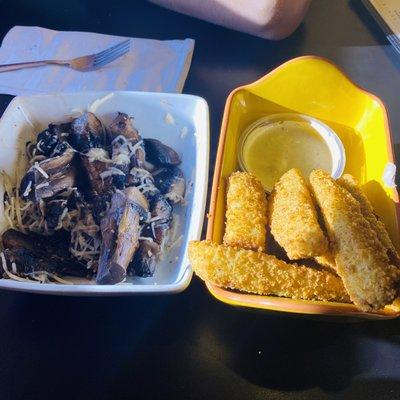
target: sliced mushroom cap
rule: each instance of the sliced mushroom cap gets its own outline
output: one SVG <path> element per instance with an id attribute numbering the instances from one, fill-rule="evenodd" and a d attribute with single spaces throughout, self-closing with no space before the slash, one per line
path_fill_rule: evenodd
<path id="1" fill-rule="evenodd" d="M 145 154 L 144 145 L 141 137 L 138 132 L 133 126 L 131 117 L 124 113 L 119 113 L 109 127 L 109 140 L 111 141 L 113 149 L 113 156 L 119 154 L 123 153 L 125 157 L 128 157 L 130 161 L 130 167 L 142 167 L 145 162 Z"/>
<path id="2" fill-rule="evenodd" d="M 71 127 L 71 131 L 70 138 L 72 146 L 79 151 L 84 153 L 88 151 L 92 148 L 103 148 L 106 144 L 106 137 L 105 130 L 101 122 L 94 114 L 90 112 L 85 112 L 81 117 L 77 118 L 72 122 Z"/>
<path id="3" fill-rule="evenodd" d="M 48 197 L 57 192 L 57 187 L 60 183 L 60 178 L 69 174 L 71 178 L 73 174 L 68 171 L 72 170 L 75 152 L 68 144 L 63 154 L 50 158 L 44 160 L 34 165 L 30 168 L 22 179 L 20 185 L 20 195 L 25 198 L 38 202 L 45 192 L 44 197 Z M 53 187 L 49 193 L 48 191 L 49 187 Z"/>
<path id="4" fill-rule="evenodd" d="M 152 219 L 157 219 L 166 221 L 171 219 L 172 207 L 165 197 L 161 192 L 157 190 L 156 192 L 152 193 L 149 197 L 150 210 Z"/>
<path id="5" fill-rule="evenodd" d="M 155 185 L 167 199 L 174 203 L 182 203 L 184 199 L 185 191 L 185 181 L 183 173 L 179 167 L 173 166 L 165 167 L 157 171 L 155 175 Z"/>
<path id="6" fill-rule="evenodd" d="M 74 168 L 70 168 L 65 174 L 60 176 L 54 177 L 42 183 L 37 185 L 33 187 L 34 192 L 34 196 L 35 201 L 39 201 L 40 199 L 44 199 L 52 197 L 61 192 L 67 189 L 70 189 L 76 186 L 76 174 Z"/>
<path id="7" fill-rule="evenodd" d="M 73 191 L 71 191 L 69 198 L 68 196 L 67 207 L 70 209 L 76 209 L 84 207 L 88 208 L 87 207 L 87 205 L 83 195 L 76 187 Z"/>
<path id="8" fill-rule="evenodd" d="M 119 191 L 114 194 L 111 200 L 110 208 L 101 223 L 102 238 L 103 240 L 101 250 L 97 277 L 96 280 L 98 284 L 114 284 L 120 282 L 125 278 L 127 268 L 133 256 L 139 245 L 140 225 L 141 221 L 147 216 L 148 208 L 148 204 L 146 199 L 136 187 L 130 187 L 123 191 Z"/>
<path id="9" fill-rule="evenodd" d="M 5 260 L 8 265 L 7 269 L 13 271 L 14 274 L 20 276 L 25 277 L 36 272 L 44 270 L 51 273 L 56 273 L 56 264 L 39 257 L 31 250 L 20 247 L 14 248 L 8 248 L 3 251 L 3 253 Z M 2 269 L 5 278 L 8 278 L 3 268 Z"/>
<path id="10" fill-rule="evenodd" d="M 9 255 L 12 256 L 12 262 L 16 263 L 18 273 L 28 273 L 40 270 L 61 274 L 83 277 L 89 275 L 86 266 L 72 259 L 68 249 L 69 238 L 63 233 L 57 235 L 43 236 L 33 233 L 25 234 L 9 228 L 2 236 L 3 247 L 9 251 Z"/>
<path id="11" fill-rule="evenodd" d="M 138 186 L 143 185 L 150 186 L 154 186 L 154 179 L 151 173 L 145 169 L 141 168 L 133 167 L 130 171 L 126 178 L 126 183 L 125 183 L 127 187 L 132 186 Z"/>
<path id="12" fill-rule="evenodd" d="M 43 155 L 47 157 L 51 157 L 54 150 L 57 145 L 64 140 L 68 136 L 70 131 L 71 123 L 63 123 L 59 124 L 50 124 L 47 129 L 39 133 L 37 137 L 36 150 L 36 155 Z"/>
<path id="13" fill-rule="evenodd" d="M 129 172 L 131 168 L 131 155 L 135 156 L 135 153 L 132 153 L 133 146 L 131 142 L 122 137 L 120 137 L 112 142 L 111 146 L 112 160 L 112 167 L 110 171 L 113 176 L 113 184 L 118 190 L 123 190 L 125 186 L 126 177 Z"/>
<path id="14" fill-rule="evenodd" d="M 162 222 L 145 224 L 142 229 L 141 234 L 142 237 L 150 238 L 160 245 L 166 240 L 170 229 L 170 221 L 166 221 Z"/>
<path id="15" fill-rule="evenodd" d="M 178 165 L 181 163 L 181 159 L 176 151 L 164 144 L 160 141 L 156 139 L 144 139 L 144 143 L 146 156 L 146 160 L 155 166 L 165 166 Z"/>
<path id="16" fill-rule="evenodd" d="M 53 175 L 57 174 L 62 173 L 68 168 L 72 165 L 75 156 L 75 152 L 72 148 L 68 143 L 64 142 L 56 146 L 56 149 L 63 150 L 62 154 L 54 156 L 55 157 L 48 158 L 42 161 L 38 164 L 40 168 L 44 171 L 49 175 Z"/>
<path id="17" fill-rule="evenodd" d="M 105 174 L 111 164 L 111 161 L 107 152 L 104 149 L 94 148 L 89 150 L 86 154 L 80 154 L 80 158 L 83 166 L 87 174 L 89 182 L 93 191 L 95 196 L 111 192 L 112 186 L 112 176 Z"/>
<path id="18" fill-rule="evenodd" d="M 105 193 L 107 194 L 103 194 L 94 196 L 92 203 L 93 204 L 93 208 L 92 212 L 94 220 L 96 224 L 100 225 L 103 218 L 105 217 L 106 213 L 111 201 L 111 193 Z"/>
<path id="19" fill-rule="evenodd" d="M 44 215 L 47 227 L 49 231 L 62 228 L 61 227 L 62 218 L 65 216 L 65 210 L 69 211 L 68 210 L 67 205 L 68 199 L 55 199 L 47 202 L 44 206 Z"/>
<path id="20" fill-rule="evenodd" d="M 76 172 L 74 167 L 71 167 L 63 172 L 58 173 L 52 176 L 47 175 L 43 175 L 43 170 L 33 166 L 26 174 L 23 178 L 20 185 L 20 193 L 21 197 L 28 199 L 34 202 L 38 202 L 42 199 L 50 198 L 51 197 L 62 191 L 75 187 L 76 183 Z"/>
<path id="21" fill-rule="evenodd" d="M 88 271 L 84 265 L 70 258 L 60 260 L 50 259 L 46 257 L 41 257 L 34 251 L 19 247 L 20 248 L 6 249 L 3 251 L 6 260 L 11 266 L 11 271 L 13 263 L 15 266 L 16 274 L 23 277 L 30 276 L 35 273 L 43 272 L 44 271 L 52 274 L 64 276 L 66 275 L 78 277 L 83 277 L 90 278 L 90 271 Z"/>
<path id="22" fill-rule="evenodd" d="M 144 240 L 140 242 L 139 248 L 136 252 L 132 261 L 129 265 L 128 270 L 128 275 L 134 275 L 145 278 L 153 276 L 155 271 L 157 259 L 159 255 L 160 249 L 158 244 L 150 240 Z"/>
<path id="23" fill-rule="evenodd" d="M 151 194 L 147 197 L 149 201 L 151 217 L 149 221 L 144 225 L 142 229 L 141 236 L 152 238 L 157 244 L 162 244 L 166 237 L 170 228 L 171 221 L 172 217 L 172 207 L 165 197 L 157 190 Z"/>
<path id="24" fill-rule="evenodd" d="M 97 283 L 104 284 L 111 284 L 115 282 L 118 282 L 124 278 L 124 271 L 116 271 L 118 276 L 114 276 L 115 272 L 110 272 L 109 263 L 116 246 L 116 239 L 118 228 L 126 202 L 126 196 L 122 191 L 118 191 L 112 196 L 110 206 L 107 211 L 100 224 L 102 239 L 99 262 L 96 279 Z"/>
<path id="25" fill-rule="evenodd" d="M 61 156 L 62 155 L 70 149 L 73 149 L 67 141 L 60 141 L 55 147 L 52 153 L 51 152 L 51 157 Z"/>
<path id="26" fill-rule="evenodd" d="M 141 140 L 141 137 L 138 132 L 134 127 L 132 123 L 133 118 L 129 117 L 128 115 L 124 113 L 118 112 L 117 117 L 114 119 L 109 128 L 109 137 L 110 141 L 117 137 L 121 135 L 135 143 Z"/>

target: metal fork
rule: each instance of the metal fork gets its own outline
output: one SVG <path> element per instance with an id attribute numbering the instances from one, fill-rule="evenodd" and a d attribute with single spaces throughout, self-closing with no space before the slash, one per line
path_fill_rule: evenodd
<path id="1" fill-rule="evenodd" d="M 113 61 L 130 51 L 130 39 L 128 39 L 103 51 L 95 54 L 83 56 L 68 60 L 47 60 L 9 64 L 0 65 L 0 72 L 6 72 L 26 68 L 30 68 L 53 64 L 63 66 L 69 67 L 75 70 L 82 71 L 90 71 L 98 69 Z"/>

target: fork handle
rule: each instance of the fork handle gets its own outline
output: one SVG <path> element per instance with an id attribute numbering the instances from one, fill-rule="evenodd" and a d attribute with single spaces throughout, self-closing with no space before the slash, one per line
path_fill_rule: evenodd
<path id="1" fill-rule="evenodd" d="M 6 64 L 0 65 L 0 73 L 5 72 L 17 70 L 27 68 L 31 68 L 48 65 L 52 64 L 69 66 L 67 65 L 71 64 L 67 61 L 51 60 L 42 60 L 44 61 L 27 62 L 8 64 Z"/>

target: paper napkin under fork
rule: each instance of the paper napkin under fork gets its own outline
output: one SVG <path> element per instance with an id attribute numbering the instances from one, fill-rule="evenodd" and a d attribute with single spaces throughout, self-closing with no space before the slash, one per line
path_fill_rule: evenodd
<path id="1" fill-rule="evenodd" d="M 150 39 L 132 38 L 130 52 L 102 68 L 98 70 L 89 72 L 79 72 L 66 67 L 52 66 L 25 69 L 9 72 L 0 73 L 0 93 L 15 95 L 42 93 L 90 91 L 103 90 L 123 90 L 165 92 L 181 92 L 189 70 L 194 47 L 194 39 L 158 41 Z M 38 27 L 15 26 L 8 32 L 3 41 L 0 50 L 0 64 L 4 64 L 47 59 L 67 59 L 95 53 L 106 49 L 127 38 L 123 37 L 84 32 L 72 32 L 56 31 Z"/>

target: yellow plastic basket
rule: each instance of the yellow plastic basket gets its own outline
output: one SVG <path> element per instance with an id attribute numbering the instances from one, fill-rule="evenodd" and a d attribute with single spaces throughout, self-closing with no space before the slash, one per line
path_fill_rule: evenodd
<path id="1" fill-rule="evenodd" d="M 346 76 L 337 66 L 325 59 L 314 56 L 305 56 L 288 61 L 254 83 L 237 88 L 229 96 L 226 103 L 222 125 L 213 182 L 207 234 L 207 239 L 221 244 L 224 231 L 226 179 L 232 172 L 238 170 L 237 151 L 239 136 L 248 125 L 261 117 L 272 114 L 292 112 L 306 114 L 322 121 L 332 128 L 342 140 L 346 153 L 346 162 L 345 173 L 349 173 L 357 178 L 376 211 L 384 222 L 395 245 L 399 249 L 400 242 L 399 227 L 399 201 L 396 189 L 385 186 L 382 180 L 383 171 L 388 163 L 394 163 L 393 150 L 386 108 L 380 99 L 359 87 Z M 361 313 L 354 305 L 337 303 L 298 300 L 269 296 L 250 295 L 223 289 L 207 283 L 208 290 L 218 299 L 229 304 L 290 313 L 344 316 L 378 319 L 394 318 L 400 315 L 400 301 L 378 312 L 372 313 Z"/>

